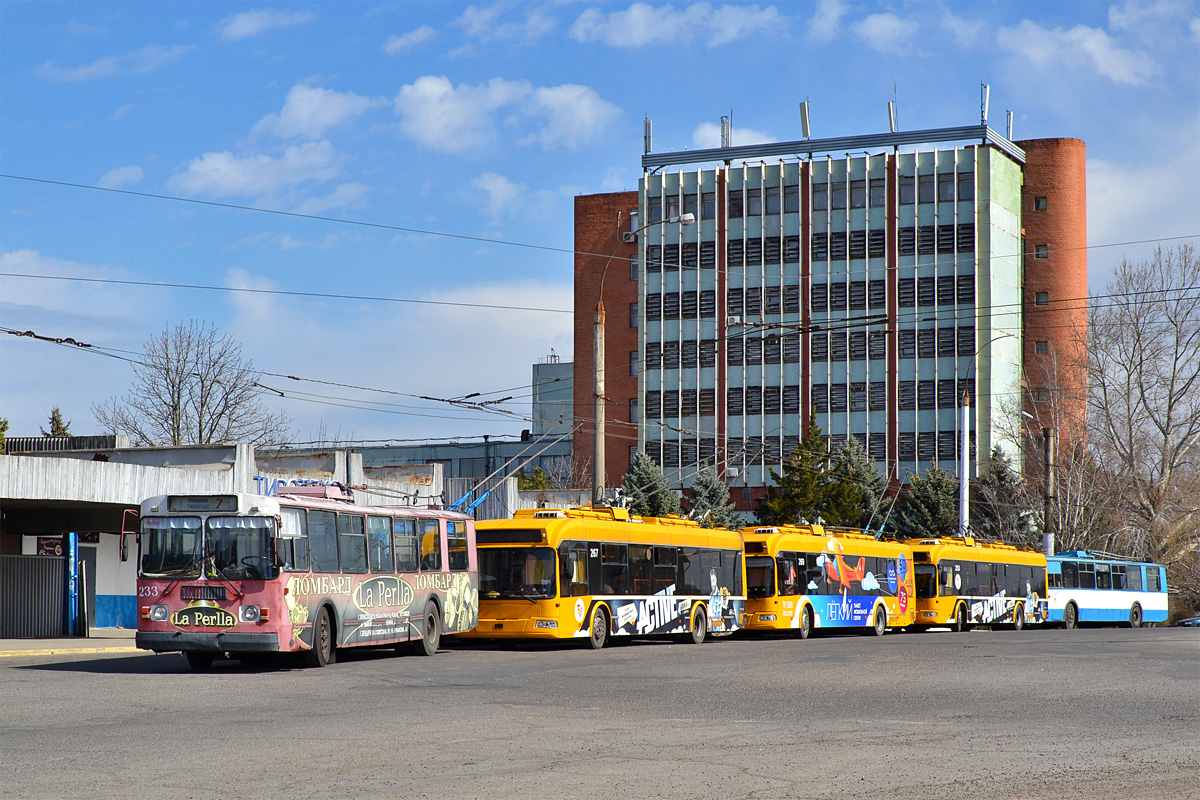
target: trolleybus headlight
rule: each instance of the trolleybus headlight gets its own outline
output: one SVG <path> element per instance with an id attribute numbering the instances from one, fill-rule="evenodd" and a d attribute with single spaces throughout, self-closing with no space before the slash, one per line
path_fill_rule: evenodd
<path id="1" fill-rule="evenodd" d="M 154 621 L 164 621 L 168 619 L 169 613 L 167 605 L 154 605 L 150 607 L 150 619 Z"/>
<path id="2" fill-rule="evenodd" d="M 777 614 L 759 614 L 759 620 L 764 622 L 768 621 L 773 622 L 777 620 Z"/>
<path id="3" fill-rule="evenodd" d="M 252 605 L 241 606 L 241 620 L 244 622 L 258 622 L 261 616 L 260 607 Z"/>
<path id="4" fill-rule="evenodd" d="M 558 620 L 535 620 L 535 628 L 558 629 Z"/>

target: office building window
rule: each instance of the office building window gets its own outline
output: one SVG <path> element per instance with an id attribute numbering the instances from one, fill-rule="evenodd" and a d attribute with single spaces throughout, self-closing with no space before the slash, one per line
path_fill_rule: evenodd
<path id="1" fill-rule="evenodd" d="M 898 280 L 898 305 L 901 307 L 914 307 L 916 303 L 916 285 L 915 280 L 911 278 Z"/>
<path id="2" fill-rule="evenodd" d="M 1048 305 L 1048 292 L 1037 292 L 1035 295 L 1035 304 L 1039 306 L 1044 306 Z"/>
<path id="3" fill-rule="evenodd" d="M 942 460 L 951 460 L 956 457 L 957 443 L 958 438 L 954 431 L 938 431 L 938 458 Z"/>
<path id="4" fill-rule="evenodd" d="M 822 384 L 811 386 L 812 392 L 812 401 L 815 411 L 819 413 L 828 413 L 829 407 L 829 389 L 828 385 Z"/>
<path id="5" fill-rule="evenodd" d="M 1035 353 L 1040 354 L 1049 354 L 1049 345 L 1048 341 L 1035 341 Z"/>
<path id="6" fill-rule="evenodd" d="M 662 200 L 658 197 L 647 197 L 648 217 L 648 222 L 658 222 L 662 220 Z"/>
<path id="7" fill-rule="evenodd" d="M 902 175 L 898 177 L 898 199 L 900 204 L 912 204 L 915 200 L 915 180 L 914 176 L 908 175 Z"/>
<path id="8" fill-rule="evenodd" d="M 630 364 L 629 365 L 630 369 L 629 372 L 630 376 L 635 377 L 638 375 L 638 365 L 639 361 L 638 356 L 638 351 L 629 351 Z"/>
<path id="9" fill-rule="evenodd" d="M 824 283 L 812 283 L 810 291 L 810 299 L 813 312 L 819 313 L 823 313 L 827 311 L 828 297 L 828 286 Z"/>
<path id="10" fill-rule="evenodd" d="M 843 331 L 830 333 L 830 359 L 834 361 L 845 361 L 847 357 L 847 332 Z"/>
<path id="11" fill-rule="evenodd" d="M 908 359 L 915 358 L 916 354 L 916 329 L 902 329 L 897 332 L 898 340 L 898 350 L 900 359 Z"/>
<path id="12" fill-rule="evenodd" d="M 958 188 L 958 200 L 970 200 L 974 199 L 974 172 L 959 172 L 957 180 Z"/>
<path id="13" fill-rule="evenodd" d="M 934 193 L 935 189 L 934 181 L 936 177 L 932 174 L 922 174 L 917 176 L 918 186 L 918 203 L 930 203 L 934 202 L 935 197 Z"/>
<path id="14" fill-rule="evenodd" d="M 714 192 L 705 192 L 701 194 L 701 219 L 715 219 L 716 215 L 716 198 Z"/>
<path id="15" fill-rule="evenodd" d="M 870 179 L 869 186 L 869 206 L 875 208 L 884 207 L 885 203 L 885 180 L 881 178 Z"/>
<path id="16" fill-rule="evenodd" d="M 898 436 L 898 459 L 904 461 L 914 461 L 916 458 L 916 435 L 912 432 L 901 432 Z"/>
<path id="17" fill-rule="evenodd" d="M 813 211 L 823 211 L 828 209 L 828 187 L 826 183 L 813 184 Z"/>
<path id="18" fill-rule="evenodd" d="M 916 237 L 915 230 L 911 227 L 903 227 L 898 230 L 897 239 L 897 243 L 899 255 L 904 256 L 913 256 L 916 252 Z"/>
<path id="19" fill-rule="evenodd" d="M 831 185 L 831 209 L 846 209 L 847 193 L 847 188 L 844 181 L 837 181 Z"/>
<path id="20" fill-rule="evenodd" d="M 734 190 L 729 192 L 729 200 L 728 215 L 730 218 L 743 217 L 743 194 L 741 190 Z"/>
<path id="21" fill-rule="evenodd" d="M 630 328 L 635 329 L 639 328 L 638 311 L 638 303 L 629 303 L 630 319 Z"/>
<path id="22" fill-rule="evenodd" d="M 938 173 L 937 178 L 938 202 L 953 202 L 955 198 L 954 195 L 954 181 L 955 177 L 953 173 Z"/>
<path id="23" fill-rule="evenodd" d="M 798 213 L 800 209 L 799 185 L 786 185 L 783 190 L 784 213 Z"/>
<path id="24" fill-rule="evenodd" d="M 773 215 L 779 215 L 781 208 L 781 202 L 780 187 L 776 186 L 766 188 L 765 193 L 765 213 Z"/>
<path id="25" fill-rule="evenodd" d="M 1035 258 L 1040 259 L 1048 259 L 1048 245 L 1044 244 L 1035 245 Z"/>
<path id="26" fill-rule="evenodd" d="M 868 255 L 873 258 L 882 257 L 885 255 L 886 241 L 886 232 L 882 229 L 873 229 L 868 232 Z"/>
<path id="27" fill-rule="evenodd" d="M 1050 398 L 1050 389 L 1043 387 L 1038 387 L 1036 394 L 1036 398 L 1038 402 L 1049 402 Z"/>
<path id="28" fill-rule="evenodd" d="M 1048 207 L 1048 198 L 1043 196 L 1041 197 L 1034 197 L 1034 210 L 1046 210 Z"/>
<path id="29" fill-rule="evenodd" d="M 751 189 L 746 191 L 746 216 L 762 216 L 762 193 L 761 189 Z"/>
<path id="30" fill-rule="evenodd" d="M 934 459 L 936 453 L 937 437 L 937 432 L 933 431 L 925 431 L 918 434 L 918 442 L 917 451 L 918 459 L 924 461 L 930 461 Z"/>
<path id="31" fill-rule="evenodd" d="M 866 207 L 867 199 L 867 186 L 865 180 L 852 180 L 850 186 L 850 204 L 851 208 L 862 208 Z"/>
<path id="32" fill-rule="evenodd" d="M 629 400 L 629 421 L 632 423 L 638 423 L 638 402 L 636 397 Z"/>

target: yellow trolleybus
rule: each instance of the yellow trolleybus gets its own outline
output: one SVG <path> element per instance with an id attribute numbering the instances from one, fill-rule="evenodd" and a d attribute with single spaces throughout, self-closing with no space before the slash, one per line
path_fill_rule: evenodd
<path id="1" fill-rule="evenodd" d="M 743 528 L 747 575 L 747 630 L 792 630 L 801 638 L 808 638 L 814 629 L 845 627 L 871 628 L 876 635 L 883 635 L 887 627 L 906 627 L 916 621 L 914 600 L 913 551 L 908 545 L 892 541 L 881 541 L 860 532 L 836 531 L 815 525 Z"/>
<path id="2" fill-rule="evenodd" d="M 709 633 L 729 633 L 741 628 L 745 607 L 742 537 L 735 531 L 700 528 L 696 522 L 674 518 L 635 518 L 623 508 L 584 508 L 564 510 L 522 510 L 511 520 L 480 521 L 476 527 L 480 569 L 480 622 L 466 637 L 501 639 L 513 638 L 578 639 L 598 650 L 613 636 L 651 636 L 673 634 L 685 641 L 701 643 Z"/>
<path id="3" fill-rule="evenodd" d="M 923 628 L 939 625 L 949 625 L 959 632 L 978 624 L 1010 625 L 1019 630 L 1027 624 L 1046 622 L 1047 616 L 1047 560 L 1044 554 L 998 543 L 980 543 L 969 537 L 952 537 L 944 539 L 910 540 L 915 564 L 916 586 L 917 626 Z"/>

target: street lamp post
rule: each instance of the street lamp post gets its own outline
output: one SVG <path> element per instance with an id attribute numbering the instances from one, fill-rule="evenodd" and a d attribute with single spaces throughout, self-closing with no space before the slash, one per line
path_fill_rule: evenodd
<path id="1" fill-rule="evenodd" d="M 960 459 L 959 464 L 960 487 L 959 492 L 959 535 L 965 537 L 969 532 L 969 450 L 970 398 L 969 389 L 965 387 L 962 398 Z M 1019 338 L 1009 333 L 1001 333 L 979 347 L 972 356 L 964 375 L 968 377 L 978 355 L 987 347 L 1002 338 Z"/>
<path id="2" fill-rule="evenodd" d="M 605 312 L 603 300 L 604 284 L 608 269 L 620 245 L 618 244 L 608 258 L 602 272 L 594 320 L 594 363 L 593 386 L 594 401 L 593 446 L 593 507 L 603 503 L 605 487 L 605 375 Z M 694 224 L 695 217 L 691 212 L 648 223 L 631 232 L 634 237 L 651 227 L 664 224 L 678 224 L 685 227 Z"/>

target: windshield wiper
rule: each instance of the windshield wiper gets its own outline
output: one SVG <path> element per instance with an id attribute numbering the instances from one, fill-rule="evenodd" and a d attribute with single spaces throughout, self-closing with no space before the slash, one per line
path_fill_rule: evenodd
<path id="1" fill-rule="evenodd" d="M 202 565 L 202 559 L 199 555 L 193 554 L 191 560 L 186 564 L 173 572 L 174 577 L 171 582 L 166 588 L 163 593 L 164 597 L 169 595 L 176 585 L 185 579 L 197 577 L 197 574 L 187 574 L 194 570 L 198 573 Z"/>

